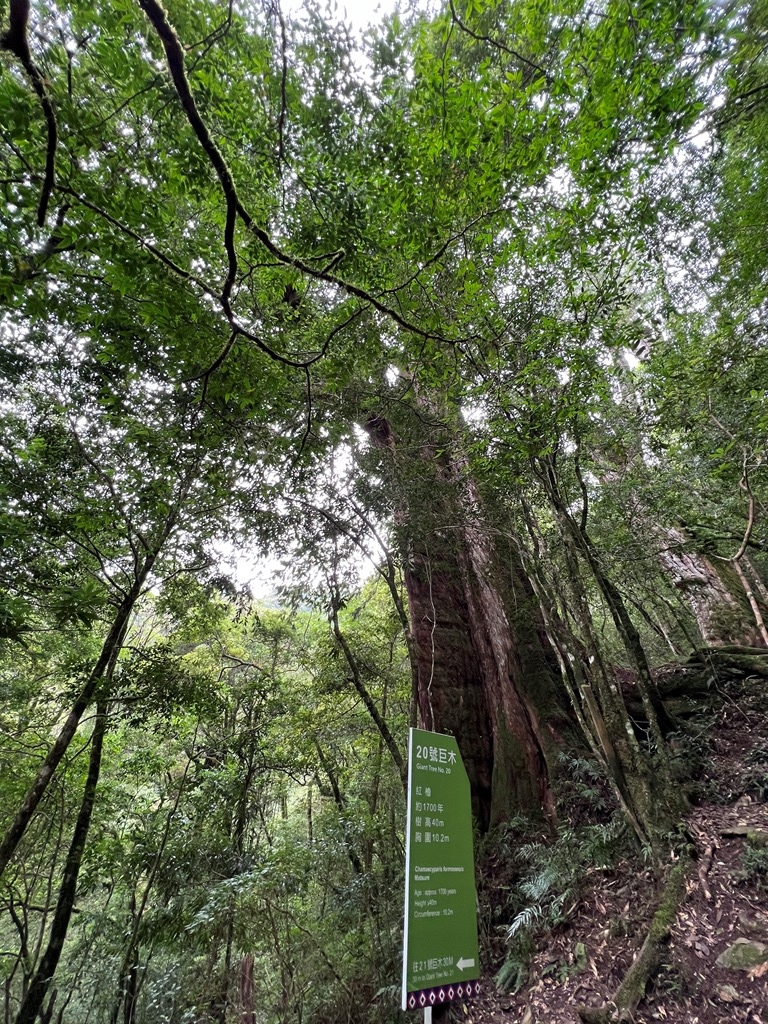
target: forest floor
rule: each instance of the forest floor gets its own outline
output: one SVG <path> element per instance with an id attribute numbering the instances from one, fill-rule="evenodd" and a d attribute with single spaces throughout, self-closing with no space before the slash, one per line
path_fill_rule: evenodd
<path id="1" fill-rule="evenodd" d="M 748 970 L 722 966 L 717 959 L 739 940 L 756 944 L 758 956 L 768 949 L 768 680 L 751 677 L 726 684 L 700 705 L 687 728 L 703 737 L 700 765 L 690 793 L 691 806 L 684 823 L 695 854 L 686 878 L 686 889 L 659 968 L 651 980 L 633 1018 L 634 1024 L 768 1024 L 768 961 Z M 470 1024 L 580 1024 L 577 1006 L 601 1006 L 609 1002 L 641 947 L 661 894 L 651 872 L 638 860 L 626 859 L 608 869 L 587 874 L 565 924 L 536 937 L 536 948 L 524 986 L 515 994 L 498 993 L 492 975 L 484 979 L 483 991 L 476 1000 L 453 1008 L 452 1019 Z"/>

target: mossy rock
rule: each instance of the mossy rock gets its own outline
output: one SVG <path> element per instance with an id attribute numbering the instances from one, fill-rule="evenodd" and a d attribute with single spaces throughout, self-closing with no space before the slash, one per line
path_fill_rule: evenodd
<path id="1" fill-rule="evenodd" d="M 739 938 L 718 957 L 716 962 L 718 966 L 737 970 L 748 971 L 768 960 L 768 944 L 743 938 Z"/>

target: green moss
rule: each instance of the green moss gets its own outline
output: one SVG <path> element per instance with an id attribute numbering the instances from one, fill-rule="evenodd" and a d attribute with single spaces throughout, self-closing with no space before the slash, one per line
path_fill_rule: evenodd
<path id="1" fill-rule="evenodd" d="M 762 943 L 739 938 L 719 956 L 716 962 L 718 966 L 724 967 L 736 970 L 748 971 L 768 960 L 768 946 Z"/>
<path id="2" fill-rule="evenodd" d="M 662 893 L 659 905 L 651 922 L 648 933 L 639 953 L 611 1001 L 600 1008 L 580 1007 L 577 1012 L 585 1024 L 620 1024 L 633 1019 L 634 1012 L 644 995 L 648 981 L 658 967 L 670 931 L 685 895 L 685 877 L 691 862 L 686 858 L 681 858 L 672 870 Z"/>

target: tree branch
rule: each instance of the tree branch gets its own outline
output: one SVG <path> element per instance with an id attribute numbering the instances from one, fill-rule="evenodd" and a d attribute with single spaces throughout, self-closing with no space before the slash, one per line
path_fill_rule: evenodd
<path id="1" fill-rule="evenodd" d="M 47 127 L 47 141 L 45 175 L 37 213 L 37 222 L 40 227 L 44 225 L 55 178 L 55 158 L 58 139 L 57 123 L 52 103 L 47 91 L 43 74 L 33 61 L 27 38 L 27 33 L 30 9 L 30 0 L 10 0 L 9 11 L 9 28 L 0 40 L 0 48 L 7 50 L 17 57 L 29 78 L 41 104 Z"/>
<path id="2" fill-rule="evenodd" d="M 218 176 L 227 207 L 226 218 L 225 241 L 229 270 L 219 299 L 230 317 L 229 298 L 237 268 L 237 258 L 234 249 L 234 215 L 238 216 L 246 227 L 278 262 L 296 269 L 308 277 L 331 284 L 366 302 L 407 331 L 426 340 L 449 341 L 445 337 L 411 322 L 395 309 L 383 303 L 367 290 L 347 281 L 326 269 L 318 269 L 309 263 L 282 250 L 264 229 L 258 226 L 239 198 L 234 180 L 221 152 L 212 137 L 199 112 L 185 72 L 183 47 L 158 0 L 137 0 L 157 33 L 164 47 L 171 77 L 183 110 L 199 142 Z M 257 339 L 247 335 L 269 353 L 272 352 Z M 290 363 L 301 368 L 303 364 Z M 286 361 L 273 354 L 280 361 Z"/>
<path id="3" fill-rule="evenodd" d="M 139 5 L 148 17 L 163 45 L 173 83 L 187 117 L 219 179 L 226 203 L 226 213 L 224 241 L 228 264 L 228 272 L 221 290 L 221 302 L 228 302 L 237 273 L 238 264 L 234 243 L 234 232 L 239 203 L 233 178 L 221 153 L 211 137 L 198 109 L 187 79 L 184 62 L 184 51 L 178 36 L 168 20 L 164 10 L 157 0 L 139 0 Z"/>
<path id="4" fill-rule="evenodd" d="M 467 24 L 460 19 L 453 0 L 449 0 L 449 6 L 453 22 L 466 34 L 478 42 L 483 42 L 511 56 L 527 65 L 534 70 L 540 73 L 548 84 L 552 84 L 552 78 L 542 67 L 519 52 L 492 38 L 475 33 Z"/>
<path id="5" fill-rule="evenodd" d="M 281 47 L 281 105 L 278 123 L 278 176 L 280 176 L 285 158 L 284 137 L 287 112 L 287 78 L 288 70 L 286 24 L 280 6 L 280 0 L 274 0 L 274 11 L 280 27 Z"/>
<path id="6" fill-rule="evenodd" d="M 338 613 L 341 602 L 338 589 L 334 584 L 334 589 L 331 595 L 331 603 L 330 620 L 333 632 L 338 644 L 342 651 L 350 671 L 353 683 L 366 708 L 388 749 L 399 774 L 403 786 L 407 791 L 407 767 L 394 737 L 387 723 L 383 718 L 363 681 L 358 663 L 339 624 Z"/>

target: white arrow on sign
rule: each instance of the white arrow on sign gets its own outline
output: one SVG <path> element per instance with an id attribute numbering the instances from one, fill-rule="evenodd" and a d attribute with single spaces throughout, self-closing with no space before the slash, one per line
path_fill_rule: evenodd
<path id="1" fill-rule="evenodd" d="M 462 971 L 466 968 L 471 968 L 475 966 L 475 960 L 461 957 L 456 963 L 457 968 Z"/>

